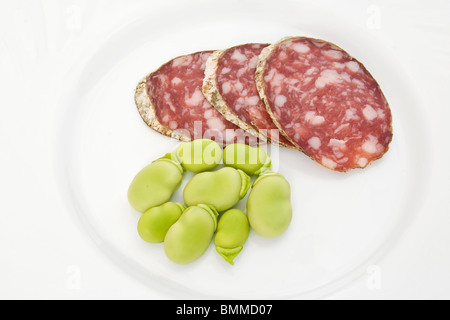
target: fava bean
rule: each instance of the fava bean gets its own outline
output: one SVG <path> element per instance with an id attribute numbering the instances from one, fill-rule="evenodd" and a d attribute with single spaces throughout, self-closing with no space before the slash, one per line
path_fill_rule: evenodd
<path id="1" fill-rule="evenodd" d="M 232 209 L 227 211 L 220 217 L 214 242 L 217 252 L 229 263 L 233 265 L 234 263 L 234 259 L 241 251 L 249 235 L 250 228 L 246 214 L 238 209 Z"/>
<path id="2" fill-rule="evenodd" d="M 291 194 L 290 186 L 287 180 L 281 174 L 270 172 L 266 172 L 259 176 L 254 182 L 247 201 L 247 212 L 250 225 L 255 232 L 261 236 L 271 238 L 279 236 L 284 233 L 290 224 L 292 217 Z"/>
<path id="3" fill-rule="evenodd" d="M 185 206 L 179 203 L 172 202 L 168 202 L 164 204 L 156 207 L 148 209 L 139 219 L 137 227 L 138 233 L 144 241 L 152 243 L 158 243 L 163 242 L 167 232 L 172 225 L 177 221 L 186 208 Z"/>
<path id="4" fill-rule="evenodd" d="M 214 141 L 207 139 L 199 139 L 182 143 L 175 149 L 174 153 L 185 170 L 191 171 L 197 173 L 214 169 L 220 162 L 222 158 L 222 149 L 219 144 Z"/>
<path id="5" fill-rule="evenodd" d="M 236 204 L 246 195 L 250 185 L 250 177 L 241 170 L 228 167 L 223 168 L 213 172 L 205 172 L 195 175 L 187 184 L 184 189 L 183 196 L 185 203 L 189 206 L 200 204 L 207 204 L 213 206 L 219 212 L 224 211 L 232 207 Z"/>
<path id="6" fill-rule="evenodd" d="M 180 164 L 172 160 L 166 156 L 155 161 L 141 170 L 135 177 L 131 183 L 128 190 L 128 201 L 133 208 L 142 213 L 153 207 L 161 205 L 169 201 L 172 195 L 179 187 L 182 181 L 183 169 Z"/>
<path id="7" fill-rule="evenodd" d="M 218 214 L 215 209 L 207 205 L 199 204 L 200 205 L 188 207 L 181 216 L 176 223 L 172 225 L 168 231 L 164 240 L 164 249 L 167 257 L 172 261 L 178 264 L 187 264 L 192 262 L 199 258 L 206 250 L 209 246 L 217 226 L 217 218 Z"/>
<path id="8" fill-rule="evenodd" d="M 271 160 L 270 158 L 263 149 L 250 146 L 245 144 L 240 144 L 238 143 L 229 145 L 224 149 L 223 154 L 223 161 L 225 165 L 238 169 L 243 170 L 246 174 L 251 175 L 258 175 L 262 172 L 271 168 Z"/>

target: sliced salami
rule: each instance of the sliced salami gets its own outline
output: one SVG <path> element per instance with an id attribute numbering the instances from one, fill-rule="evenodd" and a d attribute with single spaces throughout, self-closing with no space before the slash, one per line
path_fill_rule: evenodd
<path id="1" fill-rule="evenodd" d="M 224 50 L 215 51 L 209 58 L 206 65 L 205 76 L 203 84 L 203 93 L 210 103 L 229 121 L 234 123 L 241 128 L 253 134 L 262 140 L 268 140 L 287 147 L 294 147 L 284 136 L 280 135 L 278 129 L 267 112 L 264 104 L 260 98 L 255 83 L 255 73 L 259 54 L 269 44 L 256 44 L 251 43 L 237 46 Z"/>
<path id="2" fill-rule="evenodd" d="M 207 101 L 202 92 L 202 86 L 206 61 L 213 51 L 204 51 L 175 58 L 165 64 L 142 80 L 137 87 L 135 99 L 139 112 L 144 121 L 152 128 L 160 133 L 184 141 L 189 141 L 193 139 L 204 138 L 212 139 L 222 144 L 237 142 L 246 142 L 257 139 L 228 121 Z"/>
<path id="3" fill-rule="evenodd" d="M 326 41 L 302 37 L 286 38 L 264 49 L 259 57 L 256 78 L 257 87 L 269 113 L 283 134 L 303 152 L 322 165 L 335 171 L 346 171 L 353 168 L 363 168 L 384 155 L 388 148 L 392 138 L 392 118 L 390 109 L 379 85 L 363 65 L 339 47 Z"/>

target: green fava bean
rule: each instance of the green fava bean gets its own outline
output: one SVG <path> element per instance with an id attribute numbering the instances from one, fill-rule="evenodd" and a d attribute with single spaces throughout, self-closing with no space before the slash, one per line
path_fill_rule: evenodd
<path id="1" fill-rule="evenodd" d="M 217 252 L 230 264 L 234 265 L 234 259 L 241 251 L 248 238 L 250 229 L 248 219 L 245 213 L 238 209 L 232 209 L 227 211 L 220 217 L 214 242 Z"/>
<path id="2" fill-rule="evenodd" d="M 163 205 L 151 208 L 144 213 L 139 219 L 137 228 L 139 236 L 145 241 L 151 243 L 159 243 L 163 242 L 167 232 L 172 225 L 178 220 L 186 207 L 180 203 L 168 202 Z"/>
<path id="3" fill-rule="evenodd" d="M 287 180 L 280 174 L 271 172 L 260 175 L 254 182 L 248 198 L 247 207 L 247 212 L 250 225 L 255 232 L 263 237 L 272 238 L 277 237 L 284 233 L 290 224 L 292 217 L 291 194 L 290 186 Z"/>
<path id="4" fill-rule="evenodd" d="M 169 201 L 172 195 L 179 187 L 181 185 L 183 173 L 183 169 L 180 164 L 166 157 L 164 157 L 155 161 L 141 170 L 135 177 L 131 183 L 128 190 L 128 200 L 131 206 L 136 210 L 142 213 L 153 207 L 161 205 Z"/>
<path id="5" fill-rule="evenodd" d="M 223 154 L 223 160 L 225 165 L 229 166 L 234 168 L 243 170 L 246 174 L 251 175 L 258 175 L 262 172 L 271 168 L 271 160 L 264 150 L 244 144 L 237 143 L 229 145 L 224 149 Z"/>
<path id="6" fill-rule="evenodd" d="M 214 233 L 217 227 L 217 219 L 218 213 L 213 207 L 201 204 L 197 206 L 188 207 L 181 216 L 176 223 L 172 225 L 168 231 L 164 240 L 164 250 L 168 258 L 172 261 L 178 264 L 188 264 L 198 259 L 204 253 L 211 243 Z"/>
<path id="7" fill-rule="evenodd" d="M 213 172 L 205 172 L 195 175 L 186 185 L 183 194 L 184 202 L 189 206 L 201 204 L 207 204 L 212 206 L 219 212 L 224 211 L 232 207 L 236 204 L 246 195 L 250 185 L 250 177 L 242 171 L 229 167 L 225 167 Z"/>
<path id="8" fill-rule="evenodd" d="M 222 158 L 222 149 L 220 145 L 214 141 L 207 139 L 198 139 L 190 142 L 181 143 L 174 152 L 175 156 L 181 164 L 185 170 L 191 171 L 197 173 L 214 169 L 220 162 Z"/>

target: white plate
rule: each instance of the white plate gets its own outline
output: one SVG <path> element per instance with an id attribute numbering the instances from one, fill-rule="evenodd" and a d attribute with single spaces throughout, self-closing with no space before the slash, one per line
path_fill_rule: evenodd
<path id="1" fill-rule="evenodd" d="M 64 114 L 60 120 L 60 142 L 57 153 L 61 186 L 68 203 L 99 247 L 118 264 L 141 281 L 158 290 L 167 290 L 177 296 L 197 298 L 317 298 L 338 289 L 366 272 L 366 268 L 376 263 L 392 245 L 413 216 L 426 177 L 424 173 L 428 160 L 425 152 L 427 140 L 420 123 L 419 102 L 412 83 L 389 50 L 366 30 L 359 30 L 347 24 L 344 16 L 329 12 L 324 8 L 301 7 L 290 2 L 276 7 L 252 6 L 250 2 L 225 1 L 214 6 L 191 2 L 181 7 L 151 13 L 144 19 L 132 22 L 95 48 L 87 49 L 67 79 L 67 91 L 62 102 Z M 388 154 L 367 168 L 346 173 L 337 173 L 320 166 L 301 153 L 284 149 L 273 155 L 275 168 L 287 177 L 292 187 L 293 219 L 289 230 L 278 239 L 264 239 L 252 232 L 243 250 L 235 260 L 235 266 L 228 265 L 215 251 L 213 244 L 199 260 L 187 266 L 175 265 L 165 257 L 162 245 L 148 244 L 139 238 L 135 227 L 140 215 L 130 208 L 126 196 L 128 186 L 135 174 L 148 163 L 172 150 L 179 143 L 150 130 L 140 118 L 133 101 L 135 86 L 142 77 L 174 57 L 202 50 L 220 49 L 247 42 L 272 42 L 289 35 L 305 35 L 324 39 L 336 43 L 362 62 L 380 83 L 392 109 L 394 136 Z M 181 201 L 182 186 L 172 200 Z"/>

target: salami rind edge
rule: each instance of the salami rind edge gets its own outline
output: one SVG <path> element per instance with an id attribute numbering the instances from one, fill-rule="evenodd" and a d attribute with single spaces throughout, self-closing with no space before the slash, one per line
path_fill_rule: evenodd
<path id="1" fill-rule="evenodd" d="M 301 151 L 303 151 L 285 132 L 272 111 L 269 102 L 265 93 L 264 77 L 264 73 L 266 61 L 269 56 L 276 46 L 284 40 L 281 40 L 280 42 L 272 44 L 262 50 L 258 58 L 257 67 L 255 74 L 255 81 L 257 89 L 261 99 L 263 102 L 269 115 L 274 123 L 278 128 L 281 134 L 291 143 L 293 147 Z"/>
<path id="2" fill-rule="evenodd" d="M 202 51 L 177 57 L 167 62 L 141 80 L 137 86 L 135 94 L 135 100 L 139 113 L 146 124 L 154 130 L 166 136 L 183 141 L 189 141 L 200 138 L 212 139 L 222 145 L 237 142 L 254 144 L 257 140 L 255 136 L 241 129 L 233 123 L 226 120 L 208 101 L 203 95 L 202 87 L 206 62 L 213 51 Z"/>
<path id="3" fill-rule="evenodd" d="M 146 84 L 148 76 L 146 76 L 139 82 L 136 88 L 135 95 L 135 103 L 137 107 L 139 113 L 144 122 L 151 128 L 162 135 L 170 137 L 181 141 L 186 142 L 191 140 L 190 138 L 168 127 L 161 124 L 156 114 L 155 107 L 152 102 L 148 94 L 147 86 Z"/>
<path id="4" fill-rule="evenodd" d="M 226 50 L 215 50 L 211 55 L 206 63 L 205 76 L 202 87 L 203 93 L 206 98 L 223 116 L 227 120 L 233 123 L 237 126 L 246 131 L 257 137 L 262 141 L 266 141 L 266 137 L 261 134 L 253 127 L 240 119 L 231 109 L 225 101 L 219 91 L 217 82 L 217 78 L 218 60 L 222 57 Z"/>
<path id="5" fill-rule="evenodd" d="M 264 103 L 260 99 L 256 86 L 254 76 L 258 56 L 261 50 L 269 45 L 261 43 L 246 43 L 222 50 L 215 51 L 210 57 L 207 62 L 205 72 L 205 77 L 203 83 L 203 94 L 212 105 L 229 121 L 235 124 L 242 129 L 257 137 L 262 142 L 268 142 L 292 149 L 296 149 L 284 136 L 280 136 L 278 128 L 272 121 L 266 110 Z M 242 108 L 239 112 L 235 108 Z M 224 91 L 226 87 L 228 92 Z M 257 98 L 256 103 L 254 98 Z"/>

